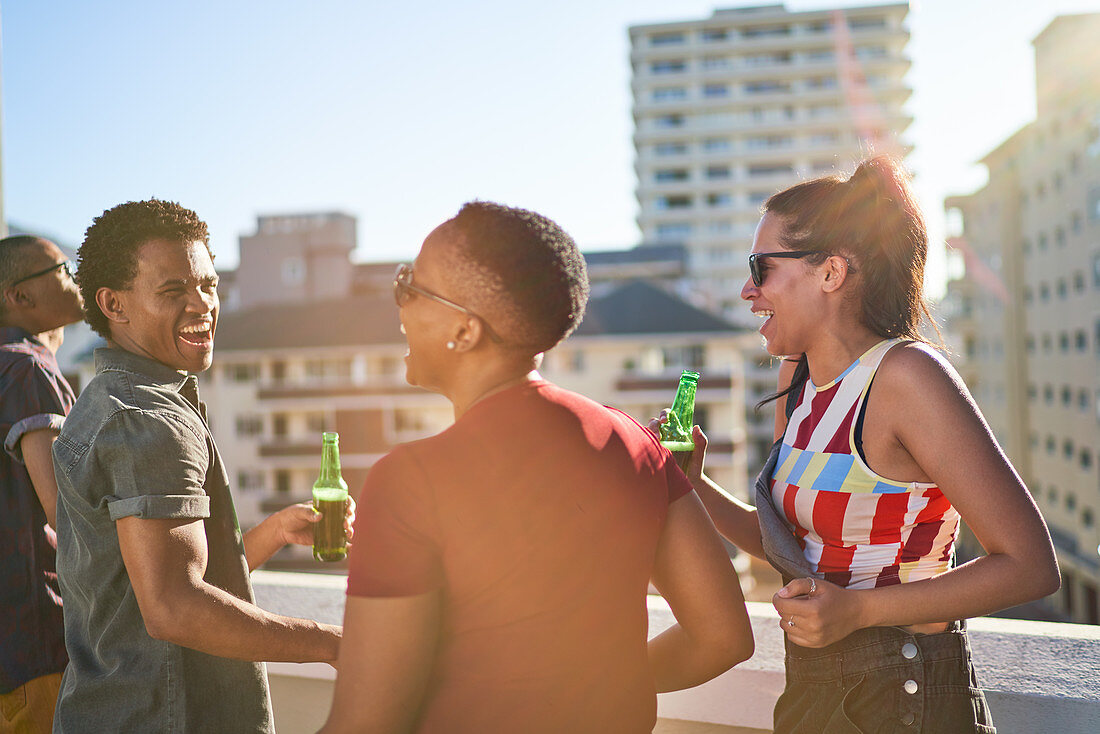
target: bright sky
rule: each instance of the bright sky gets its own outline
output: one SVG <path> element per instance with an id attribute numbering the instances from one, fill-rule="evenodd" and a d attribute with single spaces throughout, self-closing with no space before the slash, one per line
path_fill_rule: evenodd
<path id="1" fill-rule="evenodd" d="M 613 249 L 636 245 L 628 25 L 709 16 L 714 8 L 757 3 L 650 0 L 557 0 L 553 3 L 488 0 L 405 2 L 373 0 L 194 0 L 184 3 L 138 1 L 10 0 L 2 4 L 3 190 L 8 220 L 76 246 L 94 217 L 119 202 L 153 196 L 180 201 L 208 221 L 220 268 L 236 264 L 238 235 L 253 232 L 257 214 L 341 210 L 359 218 L 359 260 L 411 258 L 428 232 L 473 197 L 536 209 L 560 222 L 585 249 Z M 1100 0 L 919 0 L 909 14 L 912 98 L 907 107 L 916 119 L 904 137 L 917 147 L 910 160 L 934 236 L 942 236 L 942 197 L 980 187 L 986 174 L 975 162 L 1035 115 L 1032 39 L 1057 14 L 1100 11 Z M 835 7 L 826 0 L 786 0 L 789 10 Z"/>

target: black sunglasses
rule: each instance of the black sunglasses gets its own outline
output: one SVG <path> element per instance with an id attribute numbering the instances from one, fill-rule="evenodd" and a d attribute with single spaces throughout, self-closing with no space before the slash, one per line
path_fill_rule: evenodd
<path id="1" fill-rule="evenodd" d="M 75 278 L 74 267 L 72 261 L 67 259 L 67 260 L 57 263 L 49 267 L 25 276 L 13 282 L 11 285 L 14 286 L 37 277 L 50 273 L 55 270 L 63 268 L 71 280 Z"/>
<path id="2" fill-rule="evenodd" d="M 780 251 L 761 253 L 751 253 L 748 258 L 750 275 L 756 287 L 762 286 L 766 273 L 764 269 L 762 261 L 768 258 L 801 258 L 821 254 L 825 254 L 816 251 L 796 250 L 790 251 Z"/>
<path id="3" fill-rule="evenodd" d="M 412 284 L 413 268 L 408 264 L 400 264 L 397 269 L 393 283 L 395 302 L 399 308 L 404 306 L 410 299 L 412 294 L 419 295 L 461 312 L 480 321 L 483 325 L 491 340 L 497 343 L 504 342 L 494 331 L 485 319 L 469 309 L 457 303 L 432 292 Z"/>

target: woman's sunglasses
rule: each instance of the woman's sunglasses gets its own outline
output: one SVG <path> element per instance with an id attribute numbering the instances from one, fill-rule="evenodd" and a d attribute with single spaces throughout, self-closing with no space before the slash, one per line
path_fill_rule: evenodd
<path id="1" fill-rule="evenodd" d="M 751 253 L 748 258 L 750 275 L 756 287 L 761 287 L 765 281 L 766 270 L 763 261 L 768 258 L 801 258 L 813 255 L 822 254 L 816 251 L 796 250 L 790 251 L 780 251 L 761 253 Z"/>

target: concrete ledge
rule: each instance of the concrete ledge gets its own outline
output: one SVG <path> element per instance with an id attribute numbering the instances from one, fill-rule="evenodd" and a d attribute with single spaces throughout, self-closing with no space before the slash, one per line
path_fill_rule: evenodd
<path id="1" fill-rule="evenodd" d="M 1038 731 L 1065 734 L 1095 734 L 1100 713 L 1100 627 L 991 618 L 979 618 L 968 623 L 979 678 L 985 688 L 999 734 L 1033 734 Z M 728 733 L 736 731 L 770 731 L 772 708 L 784 685 L 782 632 L 778 629 L 778 618 L 770 604 L 748 604 L 756 643 L 755 657 L 699 688 L 658 696 L 659 732 Z M 262 571 L 252 574 L 258 605 L 272 612 L 338 624 L 342 621 L 346 576 Z M 335 672 L 329 665 L 274 663 L 267 665 L 272 681 L 272 698 L 280 734 L 316 731 L 327 714 Z M 666 601 L 652 595 L 649 599 L 650 635 L 657 634 L 674 622 Z"/>

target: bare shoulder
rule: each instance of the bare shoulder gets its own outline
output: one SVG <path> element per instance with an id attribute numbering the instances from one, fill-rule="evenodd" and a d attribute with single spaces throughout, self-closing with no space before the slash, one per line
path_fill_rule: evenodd
<path id="1" fill-rule="evenodd" d="M 908 342 L 893 346 L 885 356 L 876 374 L 876 390 L 884 389 L 903 402 L 924 403 L 949 399 L 962 399 L 970 403 L 970 395 L 958 372 L 943 354 L 928 344 L 917 342 Z"/>

